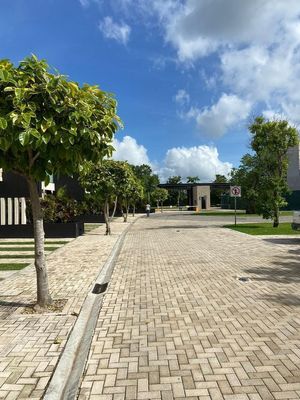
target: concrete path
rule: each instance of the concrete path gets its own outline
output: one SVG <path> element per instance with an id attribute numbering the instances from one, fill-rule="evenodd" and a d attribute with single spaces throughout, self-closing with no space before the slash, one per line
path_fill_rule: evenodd
<path id="1" fill-rule="evenodd" d="M 264 240 L 222 228 L 211 219 L 205 221 L 199 217 L 183 214 L 179 216 L 168 214 L 139 219 L 128 234 L 104 299 L 78 399 L 116 400 L 127 399 L 212 399 L 239 400 L 300 399 L 300 248 Z"/>
<path id="2" fill-rule="evenodd" d="M 36 297 L 36 283 L 35 270 L 32 265 L 9 276 L 0 283 L 0 399 L 10 400 L 17 399 L 42 399 L 47 385 L 79 313 L 83 302 L 87 294 L 91 290 L 94 281 L 108 257 L 119 236 L 128 225 L 123 223 L 121 218 L 112 224 L 113 235 L 109 237 L 103 235 L 105 230 L 104 225 L 74 240 L 47 256 L 47 262 L 51 292 L 53 299 L 64 299 L 66 303 L 61 313 L 33 314 L 26 314 L 22 313 L 25 306 L 35 301 Z"/>

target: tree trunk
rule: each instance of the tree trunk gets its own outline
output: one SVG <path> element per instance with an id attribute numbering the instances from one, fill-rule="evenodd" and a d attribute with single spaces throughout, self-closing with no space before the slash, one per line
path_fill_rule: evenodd
<path id="1" fill-rule="evenodd" d="M 276 207 L 274 215 L 273 223 L 273 227 L 276 228 L 279 226 L 279 209 L 280 208 Z"/>
<path id="2" fill-rule="evenodd" d="M 128 204 L 126 200 L 125 201 L 124 203 L 125 211 L 124 213 L 123 204 L 122 206 L 122 210 L 123 222 L 127 222 L 128 212 Z"/>
<path id="3" fill-rule="evenodd" d="M 135 217 L 135 203 L 133 206 L 133 211 L 132 216 Z"/>
<path id="4" fill-rule="evenodd" d="M 30 195 L 32 210 L 34 232 L 35 250 L 35 264 L 37 280 L 37 303 L 40 307 L 44 307 L 52 303 L 52 301 L 49 290 L 47 270 L 46 268 L 44 246 L 44 236 L 43 217 L 36 181 L 32 178 L 28 177 L 27 179 Z"/>
<path id="5" fill-rule="evenodd" d="M 106 226 L 106 235 L 111 235 L 110 221 L 109 214 L 109 203 L 107 199 L 106 198 L 104 205 L 104 218 Z"/>
<path id="6" fill-rule="evenodd" d="M 111 222 L 113 218 L 114 218 L 117 207 L 117 203 L 118 197 L 116 196 L 114 204 L 114 207 L 113 212 L 111 217 L 109 217 L 110 219 Z"/>
<path id="7" fill-rule="evenodd" d="M 163 211 L 163 201 L 161 201 L 161 214 Z"/>

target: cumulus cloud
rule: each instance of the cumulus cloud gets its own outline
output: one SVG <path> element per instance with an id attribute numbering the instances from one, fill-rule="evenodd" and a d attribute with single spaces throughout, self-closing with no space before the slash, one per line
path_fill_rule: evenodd
<path id="1" fill-rule="evenodd" d="M 130 34 L 131 30 L 130 26 L 125 23 L 115 23 L 111 17 L 107 16 L 99 23 L 99 28 L 105 38 L 112 39 L 113 39 L 122 44 L 126 45 L 129 39 Z"/>
<path id="2" fill-rule="evenodd" d="M 279 114 L 284 114 L 292 121 L 300 122 L 300 62 L 300 0 L 253 0 L 249 1 L 235 0 L 154 0 L 116 0 L 112 3 L 115 11 L 120 11 L 129 22 L 142 21 L 146 24 L 156 24 L 166 43 L 172 47 L 180 65 L 187 68 L 192 65 L 195 69 L 201 64 L 200 74 L 208 90 L 216 87 L 216 81 L 225 94 L 213 106 L 200 109 L 195 105 L 190 107 L 189 117 L 194 118 L 202 131 L 212 132 L 214 137 L 221 136 L 232 126 L 241 122 L 252 109 L 274 109 Z M 213 77 L 208 74 L 201 58 L 213 55 L 217 57 Z M 110 37 L 123 43 L 127 43 L 130 33 L 130 27 L 125 24 L 129 29 L 120 34 L 112 33 Z M 177 105 L 182 108 L 187 105 L 188 98 L 178 92 Z M 225 119 L 225 126 L 221 127 L 226 108 L 230 109 L 229 115 Z M 233 111 L 231 105 L 236 102 L 237 112 Z M 110 18 L 106 25 L 115 25 Z M 91 0 L 80 0 L 83 4 Z M 193 104 L 192 97 L 188 103 Z M 241 118 L 237 115 L 241 111 Z M 178 115 L 183 114 L 181 109 Z M 164 62 L 158 65 L 163 66 Z"/>
<path id="3" fill-rule="evenodd" d="M 113 145 L 116 150 L 113 154 L 113 159 L 121 161 L 127 161 L 131 164 L 136 165 L 147 164 L 151 166 L 154 172 L 158 174 L 162 182 L 166 181 L 170 176 L 179 175 L 185 180 L 187 176 L 198 176 L 202 182 L 209 182 L 214 180 L 216 174 L 228 175 L 232 168 L 232 164 L 228 162 L 224 162 L 220 160 L 218 151 L 215 146 L 208 146 L 204 145 L 191 147 L 178 147 L 167 150 L 166 155 L 161 165 L 153 162 L 148 158 L 147 150 L 144 146 L 137 143 L 136 139 L 130 136 L 126 136 L 120 141 L 115 138 Z"/>
<path id="4" fill-rule="evenodd" d="M 231 95 L 223 94 L 220 98 L 217 103 L 208 108 L 198 109 L 193 107 L 186 113 L 186 117 L 194 119 L 202 133 L 215 138 L 220 137 L 230 128 L 234 125 L 247 118 L 251 108 L 251 103 L 240 98 L 235 95 Z"/>
<path id="5" fill-rule="evenodd" d="M 196 146 L 187 148 L 183 147 L 172 148 L 167 151 L 163 167 L 158 172 L 162 181 L 165 181 L 169 176 L 180 175 L 185 181 L 187 176 L 198 176 L 202 182 L 209 182 L 214 180 L 216 174 L 228 175 L 232 168 L 232 164 L 227 162 L 223 162 L 220 160 L 217 148 L 212 146 L 201 145 L 203 146 Z"/>
<path id="6" fill-rule="evenodd" d="M 190 100 L 190 96 L 189 95 L 184 89 L 179 89 L 175 96 L 175 102 L 181 105 L 183 105 L 188 104 Z"/>
<path id="7" fill-rule="evenodd" d="M 146 164 L 151 165 L 150 161 L 147 154 L 147 150 L 144 146 L 137 143 L 136 139 L 130 136 L 125 136 L 121 142 L 116 139 L 115 138 L 113 144 L 115 151 L 112 158 L 116 160 L 123 161 L 127 161 L 131 164 L 136 165 Z"/>

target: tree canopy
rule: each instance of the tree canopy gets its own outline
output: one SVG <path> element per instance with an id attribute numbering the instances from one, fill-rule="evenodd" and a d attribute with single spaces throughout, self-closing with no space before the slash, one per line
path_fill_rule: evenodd
<path id="1" fill-rule="evenodd" d="M 39 60 L 34 55 L 27 58 L 16 67 L 8 60 L 0 60 L 0 166 L 7 171 L 12 171 L 25 177 L 28 182 L 32 206 L 35 241 L 35 265 L 37 273 L 38 304 L 44 306 L 51 301 L 45 264 L 43 218 L 36 184 L 41 181 L 47 182 L 52 174 L 62 174 L 71 175 L 81 169 L 83 163 L 87 160 L 97 162 L 104 157 L 111 155 L 113 148 L 111 144 L 115 132 L 121 124 L 120 120 L 116 113 L 116 101 L 112 95 L 102 91 L 96 86 L 91 86 L 86 84 L 81 87 L 76 83 L 57 73 L 51 73 L 45 60 Z"/>
<path id="2" fill-rule="evenodd" d="M 258 182 L 257 186 L 258 198 L 258 204 L 259 212 L 266 218 L 272 218 L 274 227 L 279 226 L 279 209 L 287 204 L 284 197 L 288 192 L 287 179 L 288 158 L 287 153 L 288 149 L 299 143 L 299 136 L 297 130 L 293 127 L 285 120 L 276 120 L 270 121 L 261 116 L 256 118 L 249 128 L 252 135 L 251 146 L 256 154 L 255 168 L 258 174 Z"/>

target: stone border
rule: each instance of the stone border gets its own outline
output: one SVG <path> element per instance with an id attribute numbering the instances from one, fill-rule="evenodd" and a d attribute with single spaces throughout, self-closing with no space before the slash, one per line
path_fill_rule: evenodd
<path id="1" fill-rule="evenodd" d="M 92 290 L 88 293 L 80 311 L 80 313 L 68 339 L 64 349 L 55 369 L 54 373 L 49 383 L 44 396 L 44 400 L 70 400 L 76 397 L 80 381 L 87 359 L 94 332 L 105 293 L 97 294 L 93 293 L 92 291 L 96 284 L 101 285 L 108 283 L 112 274 L 116 261 L 120 252 L 127 233 L 131 226 L 136 220 L 126 228 L 115 243 L 110 255 L 94 282 Z"/>

